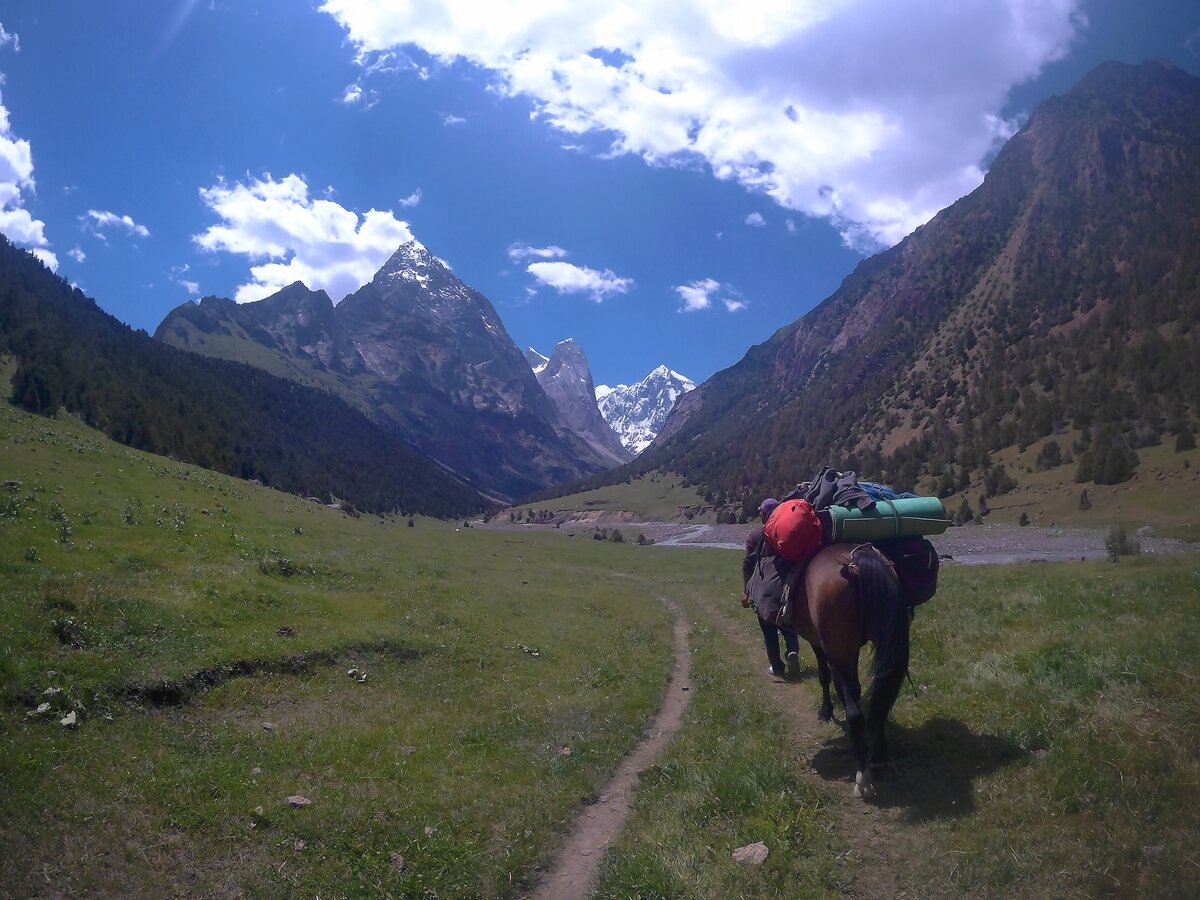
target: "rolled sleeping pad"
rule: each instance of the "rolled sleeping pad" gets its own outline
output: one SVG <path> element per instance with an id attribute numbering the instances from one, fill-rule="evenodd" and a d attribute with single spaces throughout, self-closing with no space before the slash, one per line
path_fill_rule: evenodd
<path id="1" fill-rule="evenodd" d="M 832 506 L 822 512 L 828 514 L 830 522 L 829 541 L 870 541 L 913 536 L 937 535 L 945 532 L 951 524 L 940 499 L 933 497 L 917 497 L 894 500 L 879 500 L 872 509 L 865 511 L 838 506 Z"/>

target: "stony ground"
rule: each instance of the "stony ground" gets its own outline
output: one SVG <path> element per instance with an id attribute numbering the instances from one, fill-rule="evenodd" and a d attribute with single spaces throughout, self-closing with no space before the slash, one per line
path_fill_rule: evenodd
<path id="1" fill-rule="evenodd" d="M 1098 529 L 985 524 L 951 528 L 944 534 L 931 538 L 945 562 L 964 564 L 980 564 L 1031 561 L 1064 561 L 1083 558 L 1094 559 L 1105 557 L 1106 530 Z M 683 524 L 672 522 L 622 522 L 609 527 L 620 527 L 624 541 L 633 541 L 641 534 L 661 546 L 715 547 L 733 549 L 742 548 L 751 525 L 727 525 Z M 1200 546 L 1175 539 L 1158 537 L 1144 532 L 1138 538 L 1143 554 L 1162 554 L 1200 551 Z M 590 538 L 595 527 L 591 524 L 565 523 L 557 528 L 579 537 Z M 495 524 L 483 527 L 513 529 L 554 527 L 547 526 Z"/>

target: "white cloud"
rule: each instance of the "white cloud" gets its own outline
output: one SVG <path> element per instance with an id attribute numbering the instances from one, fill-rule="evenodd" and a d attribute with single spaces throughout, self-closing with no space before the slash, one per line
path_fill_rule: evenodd
<path id="1" fill-rule="evenodd" d="M 67 252 L 67 256 L 69 257 L 78 263 L 83 263 L 86 259 L 86 253 L 78 245 Z"/>
<path id="2" fill-rule="evenodd" d="M 720 290 L 720 284 L 713 279 L 707 278 L 702 280 L 694 281 L 689 284 L 677 286 L 673 288 L 683 301 L 680 312 L 695 312 L 711 308 L 711 296 Z"/>
<path id="3" fill-rule="evenodd" d="M 413 237 L 407 223 L 396 219 L 391 211 L 370 210 L 361 215 L 327 199 L 311 199 L 306 181 L 294 173 L 276 182 L 270 174 L 245 184 L 222 181 L 199 192 L 204 202 L 223 221 L 193 238 L 203 250 L 229 252 L 264 261 L 250 268 L 251 281 L 237 287 L 234 300 L 248 302 L 264 298 L 299 279 L 312 290 L 324 289 L 336 303 L 368 281 L 399 246 Z"/>
<path id="4" fill-rule="evenodd" d="M 57 271 L 59 263 L 56 255 L 51 251 L 43 247 L 34 247 L 30 252 L 52 271 Z"/>
<path id="5" fill-rule="evenodd" d="M 185 289 L 189 296 L 197 296 L 200 292 L 200 287 L 198 282 L 186 279 L 181 277 L 191 270 L 189 264 L 184 264 L 171 268 L 170 278 Z"/>
<path id="6" fill-rule="evenodd" d="M 92 226 L 99 237 L 106 239 L 103 230 L 108 228 L 117 227 L 132 235 L 145 238 L 150 236 L 149 230 L 144 226 L 137 223 L 128 215 L 118 215 L 112 212 L 90 209 L 80 220 Z"/>
<path id="7" fill-rule="evenodd" d="M 794 235 L 797 233 L 797 227 L 795 221 L 791 218 L 785 219 L 785 226 L 789 234 Z"/>
<path id="8" fill-rule="evenodd" d="M 422 199 L 422 191 L 418 188 L 412 193 L 399 201 L 399 206 L 406 208 L 410 208 L 418 205 Z"/>
<path id="9" fill-rule="evenodd" d="M 673 289 L 684 303 L 678 311 L 684 313 L 698 312 L 712 308 L 714 300 L 718 299 L 728 312 L 737 312 L 747 308 L 748 303 L 740 298 L 737 291 L 711 278 L 704 278 L 685 285 L 677 285 Z"/>
<path id="10" fill-rule="evenodd" d="M 26 192 L 35 191 L 34 169 L 31 146 L 28 140 L 22 139 L 13 134 L 8 111 L 0 97 L 0 231 L 15 244 L 29 249 L 49 268 L 56 270 L 58 265 L 57 257 L 49 248 L 49 242 L 44 234 L 45 223 L 35 218 L 23 206 Z M 20 48 L 17 34 L 7 32 L 0 25 L 0 51 L 11 44 L 15 52 Z M 0 84 L 4 80 L 0 74 Z"/>
<path id="11" fill-rule="evenodd" d="M 378 93 L 371 89 L 366 88 L 360 83 L 356 82 L 346 87 L 340 100 L 344 105 L 357 106 L 365 110 L 373 108 L 378 102 Z"/>
<path id="12" fill-rule="evenodd" d="M 601 271 L 560 261 L 531 263 L 526 269 L 540 284 L 554 288 L 560 294 L 584 293 L 592 300 L 599 303 L 611 295 L 627 293 L 633 285 L 633 280 L 618 276 L 610 270 Z"/>
<path id="13" fill-rule="evenodd" d="M 507 253 L 511 262 L 518 263 L 530 258 L 539 259 L 562 259 L 568 256 L 568 252 L 564 249 L 555 245 L 551 245 L 543 248 L 537 248 L 525 243 L 513 243 L 507 248 Z"/>
<path id="14" fill-rule="evenodd" d="M 451 114 L 447 114 L 442 117 L 443 125 L 450 127 L 461 125 L 466 123 L 468 119 Z"/>
<path id="15" fill-rule="evenodd" d="M 766 221 L 762 214 L 756 211 L 749 214 L 744 220 L 745 224 L 754 227 L 763 227 L 766 225 Z"/>
<path id="16" fill-rule="evenodd" d="M 531 98 L 539 117 L 569 137 L 597 133 L 611 139 L 611 153 L 638 154 L 651 163 L 704 162 L 717 178 L 734 180 L 790 209 L 833 220 L 850 244 L 864 249 L 896 241 L 982 181 L 982 163 L 1013 127 L 998 117 L 1010 90 L 1065 54 L 1082 23 L 1081 0 L 982 0 L 954 5 L 876 0 L 747 0 L 734 4 L 709 0 L 644 0 L 637 4 L 582 0 L 571 3 L 428 0 L 400 4 L 385 0 L 324 0 L 321 8 L 343 25 L 363 62 L 401 48 L 417 48 L 442 66 L 461 59 L 495 73 L 499 92 Z"/>

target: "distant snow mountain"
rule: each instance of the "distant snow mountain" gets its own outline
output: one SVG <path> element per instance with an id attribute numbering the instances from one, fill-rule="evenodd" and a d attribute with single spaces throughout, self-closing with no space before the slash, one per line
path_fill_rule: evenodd
<path id="1" fill-rule="evenodd" d="M 524 352 L 537 380 L 557 410 L 560 418 L 558 427 L 582 439 L 599 455 L 614 466 L 628 462 L 633 456 L 599 411 L 589 365 L 581 347 L 570 337 L 556 344 L 552 355 L 548 358 L 530 347 Z"/>
<path id="2" fill-rule="evenodd" d="M 596 387 L 596 397 L 600 412 L 627 449 L 637 455 L 647 448 L 659 433 L 677 399 L 684 394 L 695 389 L 695 382 L 661 364 L 637 384 L 612 386 L 601 385 Z"/>

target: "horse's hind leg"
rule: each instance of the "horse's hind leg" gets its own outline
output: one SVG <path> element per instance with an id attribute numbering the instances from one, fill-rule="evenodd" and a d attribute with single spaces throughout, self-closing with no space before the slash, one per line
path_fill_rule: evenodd
<path id="1" fill-rule="evenodd" d="M 832 719 L 833 709 L 830 693 L 830 687 L 832 679 L 832 675 L 828 660 L 823 651 L 814 646 L 813 648 L 818 668 L 818 677 L 822 692 L 822 700 L 818 713 L 819 721 L 827 722 Z"/>
<path id="2" fill-rule="evenodd" d="M 846 710 L 846 727 L 851 740 L 857 765 L 855 795 L 868 798 L 874 794 L 867 765 L 867 745 L 864 718 L 861 702 L 861 686 L 857 671 L 857 660 L 852 668 L 844 663 L 833 663 L 832 668 L 833 677 Z"/>

